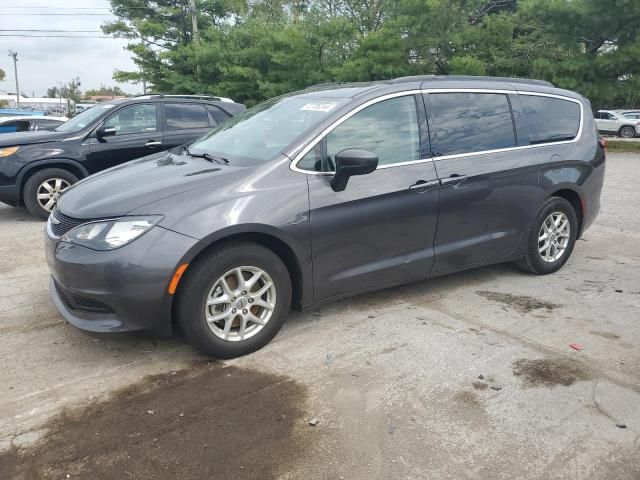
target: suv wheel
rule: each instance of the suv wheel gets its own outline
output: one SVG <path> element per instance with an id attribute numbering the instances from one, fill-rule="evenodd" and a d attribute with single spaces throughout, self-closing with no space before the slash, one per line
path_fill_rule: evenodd
<path id="1" fill-rule="evenodd" d="M 635 136 L 635 130 L 633 127 L 629 126 L 625 126 L 621 128 L 619 132 L 619 136 L 625 138 L 634 138 Z"/>
<path id="2" fill-rule="evenodd" d="M 287 268 L 279 257 L 269 249 L 249 242 L 236 242 L 213 250 L 189 266 L 180 284 L 176 299 L 176 313 L 178 322 L 190 343 L 204 354 L 219 358 L 233 358 L 256 351 L 268 343 L 278 332 L 284 323 L 291 304 L 291 282 Z"/>
<path id="3" fill-rule="evenodd" d="M 565 198 L 551 197 L 539 210 L 531 226 L 525 247 L 525 256 L 518 264 L 526 270 L 540 275 L 554 273 L 564 265 L 570 256 L 575 244 L 578 226 L 577 217 L 572 205 Z"/>
<path id="4" fill-rule="evenodd" d="M 41 219 L 46 220 L 53 209 L 59 196 L 68 188 L 79 180 L 78 178 L 67 170 L 56 168 L 49 168 L 37 172 L 28 179 L 24 187 L 23 200 L 28 211 L 35 217 Z"/>

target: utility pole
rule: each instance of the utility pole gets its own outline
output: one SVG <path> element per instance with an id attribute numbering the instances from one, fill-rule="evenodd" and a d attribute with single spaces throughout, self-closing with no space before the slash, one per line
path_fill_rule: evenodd
<path id="1" fill-rule="evenodd" d="M 196 48 L 196 78 L 199 82 L 200 78 L 200 65 L 199 67 L 197 48 L 199 44 L 199 36 L 197 20 L 196 0 L 189 0 L 189 6 L 191 11 L 192 27 L 192 41 Z"/>
<path id="2" fill-rule="evenodd" d="M 19 84 L 17 67 L 17 63 L 18 59 L 17 60 L 18 53 L 11 50 L 10 49 L 8 55 L 13 58 L 14 68 L 14 72 L 16 88 L 16 100 L 17 108 L 21 107 L 20 106 L 20 95 Z"/>
<path id="3" fill-rule="evenodd" d="M 198 44 L 199 42 L 199 35 L 197 22 L 196 5 L 195 0 L 189 0 L 189 4 L 191 12 L 192 24 L 193 43 Z"/>
<path id="4" fill-rule="evenodd" d="M 147 93 L 147 87 L 145 75 L 144 68 L 141 68 L 140 73 L 141 71 L 141 77 L 143 89 L 143 95 L 146 95 Z M 144 37 L 141 37 L 141 42 L 144 48 L 145 47 L 146 48 Z"/>

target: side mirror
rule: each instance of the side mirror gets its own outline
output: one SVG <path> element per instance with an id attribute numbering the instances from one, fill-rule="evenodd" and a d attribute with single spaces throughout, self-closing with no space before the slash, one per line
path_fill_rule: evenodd
<path id="1" fill-rule="evenodd" d="M 356 175 L 363 175 L 371 173 L 377 169 L 378 165 L 378 156 L 366 150 L 354 149 L 346 149 L 339 152 L 335 155 L 336 171 L 334 176 L 330 183 L 333 190 L 337 192 L 345 190 L 347 184 L 350 177 Z"/>
<path id="2" fill-rule="evenodd" d="M 116 136 L 117 131 L 115 127 L 108 127 L 103 125 L 99 127 L 96 131 L 96 138 L 101 141 L 106 137 L 112 136 Z"/>

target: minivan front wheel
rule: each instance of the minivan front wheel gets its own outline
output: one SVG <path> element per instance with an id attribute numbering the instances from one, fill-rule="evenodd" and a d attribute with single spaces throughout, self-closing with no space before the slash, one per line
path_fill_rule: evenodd
<path id="1" fill-rule="evenodd" d="M 250 353 L 266 345 L 278 332 L 284 323 L 291 304 L 291 282 L 287 268 L 279 257 L 270 250 L 260 245 L 248 242 L 234 242 L 213 250 L 190 265 L 181 281 L 176 300 L 176 313 L 178 322 L 190 343 L 204 354 L 219 358 L 233 358 Z"/>
<path id="2" fill-rule="evenodd" d="M 37 172 L 30 177 L 25 184 L 23 196 L 24 203 L 28 211 L 35 217 L 44 220 L 46 220 L 53 209 L 59 197 L 65 190 L 78 181 L 78 178 L 67 170 L 56 168 L 47 168 Z"/>
<path id="3" fill-rule="evenodd" d="M 539 275 L 553 273 L 560 269 L 566 262 L 571 254 L 576 240 L 578 224 L 576 213 L 573 207 L 567 200 L 557 197 L 552 197 L 541 207 L 536 216 L 529 231 L 523 259 L 519 263 L 520 267 Z"/>

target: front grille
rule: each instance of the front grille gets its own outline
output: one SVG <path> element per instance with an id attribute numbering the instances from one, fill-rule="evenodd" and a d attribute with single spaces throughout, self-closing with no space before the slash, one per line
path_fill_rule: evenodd
<path id="1" fill-rule="evenodd" d="M 85 219 L 77 219 L 67 216 L 62 213 L 57 209 L 54 209 L 51 214 L 52 218 L 50 222 L 51 231 L 57 238 L 62 236 L 72 229 L 80 225 L 89 221 Z"/>

